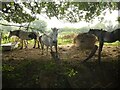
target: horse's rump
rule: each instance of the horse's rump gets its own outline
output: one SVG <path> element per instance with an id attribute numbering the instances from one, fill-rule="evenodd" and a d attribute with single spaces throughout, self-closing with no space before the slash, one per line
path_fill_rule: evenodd
<path id="1" fill-rule="evenodd" d="M 46 35 L 42 35 L 44 36 L 41 36 L 41 41 L 44 45 L 48 46 L 52 46 L 52 38 Z"/>
<path id="2" fill-rule="evenodd" d="M 116 40 L 120 41 L 120 28 L 117 29 L 111 32 L 113 35 L 115 40 L 118 41 Z"/>

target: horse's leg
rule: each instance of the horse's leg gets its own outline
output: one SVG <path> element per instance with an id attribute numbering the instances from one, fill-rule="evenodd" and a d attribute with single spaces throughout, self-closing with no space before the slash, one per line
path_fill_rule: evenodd
<path id="1" fill-rule="evenodd" d="M 87 61 L 94 56 L 98 48 L 98 47 L 99 46 L 95 45 L 90 54 L 83 62 L 86 62 Z"/>
<path id="2" fill-rule="evenodd" d="M 44 44 L 42 42 L 41 43 L 42 54 L 43 56 Z"/>
<path id="3" fill-rule="evenodd" d="M 48 45 L 46 51 L 47 49 L 47 56 L 48 54 L 48 50 L 49 46 Z"/>
<path id="4" fill-rule="evenodd" d="M 38 46 L 40 47 L 41 44 L 42 46 L 42 39 L 41 41 L 42 36 L 39 36 L 38 41 Z M 39 44 L 40 42 L 40 45 Z M 41 48 L 42 48 L 42 47 L 41 46 Z"/>
<path id="5" fill-rule="evenodd" d="M 36 46 L 36 39 L 34 39 L 34 47 L 33 48 L 37 47 Z"/>
<path id="6" fill-rule="evenodd" d="M 101 41 L 99 41 L 99 45 L 98 56 L 98 60 L 100 64 L 101 61 L 101 54 L 104 42 L 103 40 Z"/>
<path id="7" fill-rule="evenodd" d="M 22 47 L 21 45 L 20 49 L 23 49 L 23 40 L 21 40 Z"/>
<path id="8" fill-rule="evenodd" d="M 27 44 L 25 43 L 28 42 L 24 40 L 25 46 L 25 48 L 27 48 Z"/>
<path id="9" fill-rule="evenodd" d="M 39 41 L 37 39 L 38 47 L 39 48 L 40 48 Z"/>
<path id="10" fill-rule="evenodd" d="M 53 52 L 52 47 L 51 45 L 50 50 L 51 48 L 51 52 Z"/>
<path id="11" fill-rule="evenodd" d="M 55 46 L 56 54 L 57 52 L 57 42 Z"/>

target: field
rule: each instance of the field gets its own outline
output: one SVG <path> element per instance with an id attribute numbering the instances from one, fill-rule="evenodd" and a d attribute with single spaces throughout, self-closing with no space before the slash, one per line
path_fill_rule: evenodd
<path id="1" fill-rule="evenodd" d="M 1 73 L 0 76 L 2 80 L 2 84 L 0 81 L 0 86 L 2 86 L 2 89 L 17 88 L 36 88 L 40 89 L 45 88 L 77 88 L 86 88 L 90 89 L 95 88 L 119 88 L 119 84 L 120 58 L 119 60 L 120 54 L 120 35 L 119 37 L 120 31 L 120 18 L 118 12 L 120 8 L 118 2 L 106 2 L 103 0 L 97 1 L 96 3 L 92 2 L 85 2 L 85 0 L 82 2 L 72 0 L 65 2 L 62 0 L 52 0 L 49 2 L 45 0 L 27 0 L 27 3 L 22 0 L 2 0 L 0 3 L 2 3 L 2 7 L 0 9 L 1 14 L 0 21 L 0 59 L 2 59 L 0 63 L 0 69 Z M 45 41 L 45 44 L 50 45 L 58 45 L 53 49 L 53 53 L 49 48 L 48 53 L 45 47 L 43 53 L 41 49 L 42 44 L 39 48 L 33 48 L 34 44 L 34 39 L 40 43 Z M 99 44 L 97 38 L 101 41 L 102 40 L 109 42 L 115 42 L 113 43 L 104 43 L 103 49 L 100 55 L 100 48 L 96 48 Z M 28 46 L 27 47 L 20 42 L 24 40 Z M 84 60 L 88 60 L 86 59 L 92 56 L 88 61 L 84 62 Z M 101 61 L 97 60 L 99 55 L 101 58 Z M 59 52 L 55 53 L 55 48 Z M 42 38 L 41 34 L 46 36 Z M 90 35 L 94 33 L 96 35 Z M 46 43 L 49 42 L 49 44 Z M 22 44 L 24 48 L 22 46 L 21 48 Z"/>
<path id="2" fill-rule="evenodd" d="M 96 53 L 94 57 L 87 62 L 86 63 L 82 63 L 83 60 L 89 55 L 90 51 L 91 50 L 81 50 L 73 45 L 72 43 L 72 39 L 70 37 L 65 39 L 59 38 L 58 41 L 59 41 L 58 52 L 60 57 L 60 61 L 56 61 L 51 57 L 50 53 L 46 54 L 46 51 L 44 51 L 44 55 L 41 55 L 41 49 L 33 49 L 32 46 L 32 42 L 29 46 L 28 49 L 21 49 L 23 50 L 16 49 L 12 51 L 4 52 L 2 54 L 2 69 L 3 83 L 2 81 L 3 88 L 114 88 L 118 87 L 119 69 L 120 64 L 119 59 L 120 47 L 118 47 L 119 42 L 116 42 L 110 45 L 106 44 L 103 48 L 102 55 L 102 60 L 100 66 L 98 63 L 97 58 L 98 54 Z"/>

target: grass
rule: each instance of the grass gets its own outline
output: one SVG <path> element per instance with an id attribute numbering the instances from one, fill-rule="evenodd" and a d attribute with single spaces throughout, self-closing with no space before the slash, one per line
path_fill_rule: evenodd
<path id="1" fill-rule="evenodd" d="M 72 44 L 73 43 L 73 39 L 75 38 L 70 39 L 72 38 L 63 39 L 62 37 L 67 35 L 71 35 L 75 33 L 71 32 L 67 33 L 69 32 L 62 32 L 58 37 L 58 45 L 63 45 Z M 120 42 L 116 41 L 117 42 L 109 43 L 104 43 L 105 46 L 116 46 L 120 45 Z M 3 45 L 5 43 L 9 43 L 11 40 L 13 43 L 13 39 L 9 39 L 5 40 L 2 40 Z M 28 42 L 34 44 L 34 41 L 33 40 L 29 40 Z"/>
<path id="2" fill-rule="evenodd" d="M 69 39 L 66 39 L 58 38 L 58 45 L 62 45 L 71 44 L 73 43 L 73 40 Z"/>
<path id="3" fill-rule="evenodd" d="M 117 62 L 102 62 L 101 65 L 97 65 L 99 64 L 95 62 L 90 62 L 83 64 L 79 63 L 81 62 L 76 61 L 76 65 L 75 63 L 71 63 L 67 61 L 62 61 L 61 65 L 56 63 L 52 60 L 44 61 L 38 60 L 34 60 L 12 61 L 4 61 L 3 59 L 3 69 L 2 67 L 3 73 L 2 71 L 3 77 L 3 84 L 2 82 L 3 88 L 108 88 L 106 87 L 113 88 L 118 86 L 117 78 L 118 80 L 118 66 L 119 66 Z"/>
<path id="4" fill-rule="evenodd" d="M 118 87 L 118 68 L 120 64 L 118 61 L 111 58 L 109 60 L 102 60 L 101 66 L 93 60 L 95 62 L 80 63 L 80 61 L 71 60 L 65 59 L 67 60 L 61 60 L 61 64 L 57 64 L 54 60 L 41 60 L 43 59 L 37 60 L 27 59 L 20 61 L 22 60 L 12 60 L 14 59 L 5 60 L 2 57 L 2 82 L 3 88 L 91 88 L 113 88 Z M 58 37 L 58 44 L 61 45 L 71 44 L 73 42 L 72 39 L 64 39 L 64 40 L 60 37 Z M 117 46 L 120 42 L 114 42 L 116 43 L 112 43 L 111 45 Z M 30 43 L 30 44 L 35 42 L 32 41 L 34 40 L 28 42 Z M 110 45 L 107 43 L 105 43 L 105 45 Z M 103 62 L 106 61 L 108 62 Z"/>
<path id="5" fill-rule="evenodd" d="M 120 46 L 120 42 L 118 41 L 111 43 L 105 43 L 106 46 Z"/>

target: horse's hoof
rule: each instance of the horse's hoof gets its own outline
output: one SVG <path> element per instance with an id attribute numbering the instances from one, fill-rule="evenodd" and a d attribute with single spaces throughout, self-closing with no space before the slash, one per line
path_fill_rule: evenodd
<path id="1" fill-rule="evenodd" d="M 38 49 L 40 49 L 40 47 L 35 48 Z"/>

